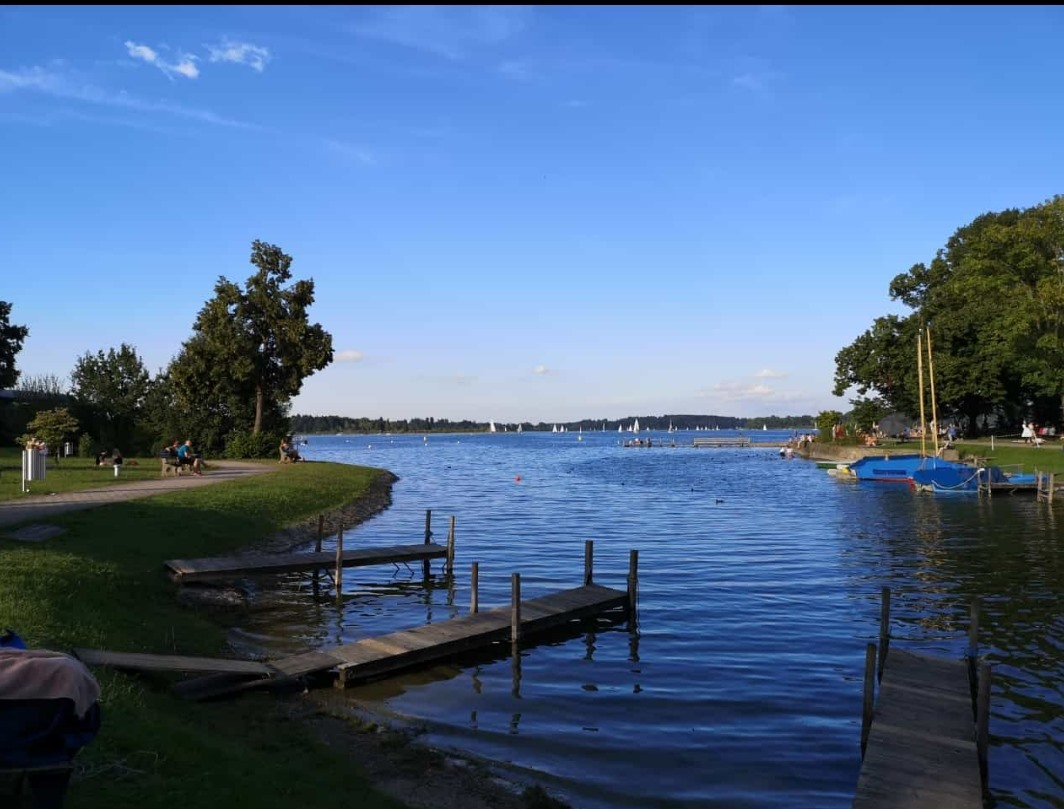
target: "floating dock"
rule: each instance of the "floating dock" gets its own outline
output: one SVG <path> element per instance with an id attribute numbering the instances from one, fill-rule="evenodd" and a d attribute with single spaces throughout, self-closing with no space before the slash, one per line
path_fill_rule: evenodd
<path id="1" fill-rule="evenodd" d="M 889 650 L 889 590 L 884 587 L 878 675 L 879 699 L 873 699 L 876 677 L 876 644 L 870 643 L 866 651 L 865 706 L 862 734 L 862 764 L 852 809 L 982 809 L 986 782 L 990 677 L 990 666 L 984 663 L 978 667 L 976 691 L 978 697 L 973 703 L 972 673 L 975 654 L 974 644 L 968 660 L 951 660 L 900 650 Z M 977 633 L 978 605 L 973 602 L 971 638 Z"/>

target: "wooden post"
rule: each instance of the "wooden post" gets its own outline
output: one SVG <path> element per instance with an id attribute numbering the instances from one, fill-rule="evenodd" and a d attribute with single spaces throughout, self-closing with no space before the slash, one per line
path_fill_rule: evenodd
<path id="1" fill-rule="evenodd" d="M 338 531 L 337 540 L 334 581 L 338 595 L 339 594 L 342 582 L 343 556 L 343 528 L 342 524 Z"/>
<path id="2" fill-rule="evenodd" d="M 424 544 L 430 544 L 432 535 L 431 526 L 431 509 L 426 509 L 425 521 Z M 424 559 L 422 563 L 423 577 L 424 579 L 428 579 L 430 575 L 430 560 Z"/>
<path id="3" fill-rule="evenodd" d="M 861 738 L 861 754 L 863 759 L 865 752 L 873 718 L 874 706 L 875 675 L 877 651 L 875 643 L 868 643 L 866 647 L 866 657 L 864 679 L 863 708 Z"/>
<path id="4" fill-rule="evenodd" d="M 584 586 L 593 584 L 593 540 L 585 540 L 584 568 Z"/>
<path id="5" fill-rule="evenodd" d="M 881 682 L 882 678 L 889 646 L 890 630 L 890 596 L 891 592 L 889 587 L 885 586 L 882 589 L 881 611 L 880 618 L 880 637 L 879 656 L 877 674 L 877 680 Z"/>
<path id="6" fill-rule="evenodd" d="M 322 549 L 322 545 L 324 526 L 324 515 L 319 515 L 315 552 L 320 553 Z"/>
<path id="7" fill-rule="evenodd" d="M 979 646 L 978 642 L 979 634 L 980 612 L 980 602 L 977 596 L 971 599 L 970 611 L 969 640 L 968 654 L 970 658 L 974 660 L 979 656 Z"/>
<path id="8" fill-rule="evenodd" d="M 1047 497 L 1047 502 L 1051 504 L 1053 500 L 1055 484 L 1055 473 L 1051 472 L 1049 474 L 1049 479 Z"/>
<path id="9" fill-rule="evenodd" d="M 988 782 L 988 760 L 989 720 L 992 666 L 984 661 L 979 667 L 976 719 L 977 731 L 977 749 L 982 782 L 985 791 Z"/>
<path id="10" fill-rule="evenodd" d="M 634 623 L 636 615 L 636 609 L 638 589 L 638 550 L 630 550 L 629 569 L 627 580 L 627 591 L 628 601 L 629 621 Z"/>
<path id="11" fill-rule="evenodd" d="M 515 645 L 519 643 L 521 638 L 521 598 L 520 573 L 512 573 L 512 608 L 511 631 L 511 643 Z"/>
<path id="12" fill-rule="evenodd" d="M 450 519 L 450 524 L 448 536 L 446 563 L 446 570 L 449 575 L 453 574 L 453 570 L 455 553 L 455 522 L 456 518 L 452 515 Z"/>
<path id="13" fill-rule="evenodd" d="M 476 614 L 479 612 L 478 578 L 479 576 L 479 562 L 473 561 L 471 567 L 471 595 L 470 614 Z"/>

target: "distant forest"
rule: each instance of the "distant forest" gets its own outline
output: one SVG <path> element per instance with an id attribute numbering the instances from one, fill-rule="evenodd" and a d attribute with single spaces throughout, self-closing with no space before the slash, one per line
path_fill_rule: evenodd
<path id="1" fill-rule="evenodd" d="M 617 431 L 619 426 L 626 430 L 638 419 L 641 430 L 667 431 L 671 425 L 675 430 L 708 429 L 737 429 L 760 430 L 764 425 L 769 429 L 811 429 L 816 423 L 813 415 L 743 418 L 708 415 L 693 415 L 678 414 L 658 416 L 634 416 L 621 419 L 588 419 L 572 422 L 494 422 L 497 432 L 534 431 L 551 432 L 555 426 L 570 431 Z M 289 419 L 292 434 L 346 434 L 487 432 L 490 428 L 490 423 L 467 420 L 455 421 L 431 418 L 402 420 L 324 416 L 294 415 Z"/>

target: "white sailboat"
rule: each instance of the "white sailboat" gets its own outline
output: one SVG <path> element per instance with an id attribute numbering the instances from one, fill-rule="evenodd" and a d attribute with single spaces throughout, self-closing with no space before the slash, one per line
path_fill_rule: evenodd
<path id="1" fill-rule="evenodd" d="M 522 424 L 518 424 L 517 431 L 518 433 L 522 433 L 523 431 L 523 426 Z"/>
<path id="2" fill-rule="evenodd" d="M 636 418 L 635 420 L 632 427 L 632 431 L 633 433 L 637 433 L 640 431 L 638 418 L 637 420 Z"/>
<path id="3" fill-rule="evenodd" d="M 492 433 L 496 433 L 497 431 L 494 421 L 489 421 L 489 432 Z"/>
<path id="4" fill-rule="evenodd" d="M 559 427 L 555 424 L 552 429 L 552 433 L 556 433 L 559 432 L 558 428 Z"/>

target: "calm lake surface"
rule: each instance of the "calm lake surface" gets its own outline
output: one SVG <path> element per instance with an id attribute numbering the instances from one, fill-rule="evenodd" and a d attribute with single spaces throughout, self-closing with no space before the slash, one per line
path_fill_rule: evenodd
<path id="1" fill-rule="evenodd" d="M 389 566 L 346 570 L 342 607 L 324 584 L 316 595 L 306 576 L 272 577 L 251 582 L 263 604 L 232 631 L 236 639 L 275 655 L 348 642 L 468 613 L 470 562 L 479 561 L 481 608 L 509 604 L 511 572 L 521 572 L 523 598 L 580 585 L 585 539 L 595 540 L 595 582 L 624 590 L 630 548 L 639 550 L 638 632 L 623 623 L 594 625 L 523 649 L 518 672 L 505 651 L 354 689 L 346 697 L 427 725 L 430 743 L 490 757 L 539 780 L 579 809 L 714 807 L 850 807 L 857 778 L 865 643 L 877 639 L 880 588 L 892 587 L 892 645 L 960 659 L 966 651 L 969 601 L 983 598 L 981 647 L 994 668 L 990 786 L 998 806 L 1064 808 L 1064 542 L 1055 512 L 1031 496 L 947 497 L 914 494 L 904 485 L 838 482 L 806 460 L 781 458 L 774 449 L 692 449 L 695 435 L 728 436 L 724 432 L 656 434 L 652 449 L 619 446 L 631 434 L 595 433 L 311 437 L 303 450 L 307 458 L 386 468 L 399 475 L 390 509 L 346 535 L 346 547 L 422 542 L 426 509 L 432 508 L 435 539 L 443 543 L 451 514 L 456 517 L 456 566 L 451 587 L 434 561 L 435 586 L 425 588 L 418 569 Z M 791 433 L 750 433 L 755 440 L 785 440 Z"/>

